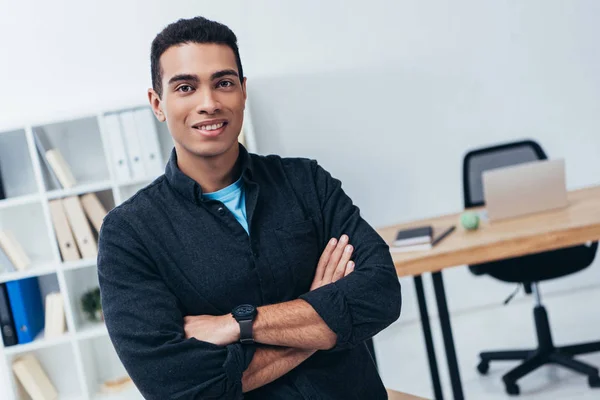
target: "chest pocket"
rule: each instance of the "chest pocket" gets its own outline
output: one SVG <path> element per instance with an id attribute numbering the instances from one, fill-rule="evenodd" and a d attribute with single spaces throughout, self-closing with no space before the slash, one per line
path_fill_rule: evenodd
<path id="1" fill-rule="evenodd" d="M 282 301 L 292 300 L 309 290 L 316 271 L 317 264 L 321 254 L 316 223 L 312 218 L 304 221 L 285 226 L 274 230 L 278 251 L 281 257 L 274 272 L 277 281 L 281 283 L 279 291 L 279 295 Z"/>

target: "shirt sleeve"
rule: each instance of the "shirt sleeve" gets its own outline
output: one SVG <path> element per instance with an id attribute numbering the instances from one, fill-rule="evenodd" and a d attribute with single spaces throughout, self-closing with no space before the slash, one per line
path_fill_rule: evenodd
<path id="1" fill-rule="evenodd" d="M 354 272 L 332 284 L 324 286 L 299 296 L 314 308 L 331 330 L 337 334 L 337 342 L 332 351 L 351 348 L 372 337 L 399 318 L 401 307 L 401 288 L 387 243 L 381 237 L 360 215 L 360 210 L 343 190 L 341 182 L 320 166 L 316 161 L 312 161 L 315 184 L 321 207 L 325 242 L 334 237 L 338 238 L 343 234 L 347 234 L 354 248 L 353 259 L 355 263 Z"/>
<path id="2" fill-rule="evenodd" d="M 104 220 L 99 237 L 98 272 L 103 312 L 110 338 L 121 361 L 135 384 L 146 399 L 243 399 L 241 377 L 251 362 L 256 347 L 237 344 L 233 344 L 223 347 L 191 338 L 186 340 L 183 324 L 183 315 L 177 298 L 165 284 L 139 238 L 128 223 L 109 214 Z"/>

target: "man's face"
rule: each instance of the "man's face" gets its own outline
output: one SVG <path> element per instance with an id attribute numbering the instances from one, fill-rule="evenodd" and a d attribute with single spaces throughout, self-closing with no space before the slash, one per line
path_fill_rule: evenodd
<path id="1" fill-rule="evenodd" d="M 185 151 L 199 157 L 212 157 L 221 155 L 237 144 L 242 125 L 246 96 L 245 80 L 240 84 L 234 51 L 226 45 L 190 43 L 169 48 L 160 58 L 163 94 L 160 100 L 151 94 L 151 101 L 155 109 L 159 108 L 163 116 L 179 151 Z"/>

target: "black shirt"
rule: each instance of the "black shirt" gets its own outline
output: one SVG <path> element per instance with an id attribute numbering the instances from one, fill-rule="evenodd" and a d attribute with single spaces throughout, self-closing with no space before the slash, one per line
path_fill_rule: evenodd
<path id="1" fill-rule="evenodd" d="M 249 154 L 240 144 L 239 166 L 245 187 L 249 235 L 222 202 L 203 199 L 201 187 L 179 169 L 174 148 L 164 175 L 109 212 L 102 225 L 99 240 L 98 270 L 104 316 L 110 337 L 119 357 L 138 388 L 146 399 L 387 399 L 385 389 L 364 342 L 399 318 L 401 303 L 401 291 L 388 246 L 360 215 L 359 210 L 341 188 L 341 184 L 313 160 Z M 187 315 L 225 315 L 242 302 L 259 306 L 299 299 L 307 301 L 338 336 L 334 349 L 318 352 L 280 379 L 243 395 L 241 379 L 258 346 L 235 343 L 224 347 L 185 337 L 183 318 Z M 319 258 L 330 238 L 346 233 L 354 247 L 355 272 L 338 281 L 309 292 Z"/>

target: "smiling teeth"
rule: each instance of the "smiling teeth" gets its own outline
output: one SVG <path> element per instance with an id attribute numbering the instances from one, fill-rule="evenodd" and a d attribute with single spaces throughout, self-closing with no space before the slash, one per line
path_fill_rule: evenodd
<path id="1" fill-rule="evenodd" d="M 203 125 L 199 127 L 200 130 L 204 130 L 208 131 L 215 130 L 220 128 L 225 124 L 223 123 L 218 123 L 220 124 L 207 125 Z"/>

